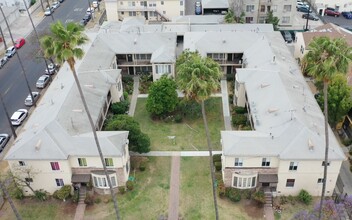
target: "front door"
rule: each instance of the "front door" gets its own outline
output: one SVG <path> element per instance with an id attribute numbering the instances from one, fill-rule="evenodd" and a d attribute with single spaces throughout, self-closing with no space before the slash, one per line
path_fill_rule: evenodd
<path id="1" fill-rule="evenodd" d="M 266 187 L 270 186 L 270 183 L 266 182 L 264 182 L 263 184 L 262 182 L 262 187 Z"/>

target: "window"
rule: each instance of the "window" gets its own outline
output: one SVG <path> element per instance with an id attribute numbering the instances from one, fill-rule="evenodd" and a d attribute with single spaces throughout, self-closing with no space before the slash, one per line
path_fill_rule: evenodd
<path id="1" fill-rule="evenodd" d="M 277 5 L 273 5 L 272 7 L 272 11 L 275 12 L 277 12 Z"/>
<path id="2" fill-rule="evenodd" d="M 323 161 L 322 164 L 323 167 L 325 165 L 325 161 Z M 327 166 L 330 166 L 330 161 L 328 161 Z"/>
<path id="3" fill-rule="evenodd" d="M 261 5 L 260 8 L 260 12 L 265 12 L 265 5 Z"/>
<path id="4" fill-rule="evenodd" d="M 252 23 L 253 21 L 253 17 L 246 17 L 245 19 L 246 23 Z"/>
<path id="5" fill-rule="evenodd" d="M 235 158 L 235 161 L 234 166 L 237 167 L 243 166 L 243 159 L 241 158 Z"/>
<path id="6" fill-rule="evenodd" d="M 105 158 L 105 162 L 106 166 L 110 167 L 114 166 L 113 163 L 113 159 L 111 158 Z"/>
<path id="7" fill-rule="evenodd" d="M 182 11 L 180 11 L 180 16 L 183 16 L 184 14 L 184 12 Z"/>
<path id="8" fill-rule="evenodd" d="M 256 185 L 256 175 L 252 176 L 239 176 L 235 175 L 233 178 L 233 182 L 232 186 L 236 188 L 240 188 L 244 189 L 249 188 L 254 188 Z"/>
<path id="9" fill-rule="evenodd" d="M 149 17 L 156 17 L 157 16 L 156 12 L 150 11 L 149 13 Z"/>
<path id="10" fill-rule="evenodd" d="M 144 1 L 141 1 L 140 4 L 140 6 L 144 6 Z"/>
<path id="11" fill-rule="evenodd" d="M 289 170 L 294 171 L 296 171 L 298 167 L 298 162 L 290 162 Z"/>
<path id="12" fill-rule="evenodd" d="M 321 184 L 325 181 L 324 180 L 323 178 L 319 178 L 317 182 L 317 183 Z"/>
<path id="13" fill-rule="evenodd" d="M 183 1 L 180 1 L 180 6 L 183 6 Z"/>
<path id="14" fill-rule="evenodd" d="M 285 17 L 286 16 L 282 17 L 282 23 L 286 23 L 284 24 L 289 23 L 290 23 L 290 17 L 289 16 Z"/>
<path id="15" fill-rule="evenodd" d="M 123 5 L 123 1 L 120 1 L 120 5 Z"/>
<path id="16" fill-rule="evenodd" d="M 225 54 L 221 53 L 210 53 L 206 55 L 216 61 L 219 60 L 225 60 Z"/>
<path id="17" fill-rule="evenodd" d="M 154 1 L 150 2 L 149 3 L 149 7 L 156 7 L 156 2 Z"/>
<path id="18" fill-rule="evenodd" d="M 80 166 L 87 166 L 86 158 L 78 158 L 79 167 Z"/>
<path id="19" fill-rule="evenodd" d="M 93 176 L 93 183 L 95 187 L 100 188 L 107 188 L 109 187 L 108 182 L 105 176 Z M 116 175 L 114 174 L 110 174 L 112 175 L 109 175 L 111 181 L 112 187 L 116 187 L 117 185 L 116 179 Z"/>
<path id="20" fill-rule="evenodd" d="M 129 12 L 129 16 L 136 16 L 136 12 L 134 10 L 133 12 Z"/>
<path id="21" fill-rule="evenodd" d="M 291 5 L 284 5 L 284 12 L 290 12 L 291 10 Z"/>
<path id="22" fill-rule="evenodd" d="M 163 11 L 163 14 L 166 14 L 166 11 Z"/>
<path id="23" fill-rule="evenodd" d="M 50 162 L 52 170 L 60 170 L 60 167 L 58 162 Z"/>
<path id="24" fill-rule="evenodd" d="M 156 73 L 158 74 L 162 74 L 160 75 L 164 74 L 168 74 L 171 73 L 171 65 L 167 64 L 158 64 L 160 65 L 156 65 Z"/>
<path id="25" fill-rule="evenodd" d="M 63 179 L 55 179 L 57 187 L 58 186 L 59 187 L 64 186 L 64 183 Z"/>
<path id="26" fill-rule="evenodd" d="M 270 158 L 263 158 L 262 161 L 262 166 L 265 167 L 269 167 L 270 165 Z"/>
<path id="27" fill-rule="evenodd" d="M 161 1 L 161 5 L 164 5 L 164 1 Z"/>
<path id="28" fill-rule="evenodd" d="M 294 187 L 295 179 L 287 179 L 286 186 L 287 187 Z"/>
<path id="29" fill-rule="evenodd" d="M 19 166 L 26 166 L 26 163 L 23 161 L 17 161 L 19 162 Z"/>
<path id="30" fill-rule="evenodd" d="M 31 178 L 25 178 L 25 181 L 28 182 L 33 182 L 33 179 Z"/>
<path id="31" fill-rule="evenodd" d="M 246 5 L 246 12 L 254 12 L 254 5 Z"/>
<path id="32" fill-rule="evenodd" d="M 128 174 L 129 170 L 129 162 L 126 162 L 126 171 Z"/>
<path id="33" fill-rule="evenodd" d="M 136 60 L 148 60 L 148 62 L 151 58 L 151 54 L 135 54 L 134 57 Z"/>
<path id="34" fill-rule="evenodd" d="M 116 185 L 116 179 L 113 175 L 113 177 L 111 177 L 111 184 L 114 188 Z"/>

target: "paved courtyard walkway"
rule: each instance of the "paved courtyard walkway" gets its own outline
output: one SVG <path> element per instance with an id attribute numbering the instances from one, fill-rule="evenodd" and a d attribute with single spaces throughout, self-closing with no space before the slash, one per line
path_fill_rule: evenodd
<path id="1" fill-rule="evenodd" d="M 136 106 L 139 93 L 139 76 L 134 76 L 133 92 L 132 94 L 129 110 L 128 115 L 132 117 L 134 116 L 134 114 Z"/>
<path id="2" fill-rule="evenodd" d="M 75 215 L 74 220 L 83 220 L 84 218 L 84 211 L 85 213 L 86 204 L 84 203 L 79 203 L 76 209 L 76 211 Z"/>
<path id="3" fill-rule="evenodd" d="M 168 216 L 168 220 L 175 220 L 179 219 L 179 195 L 180 175 L 180 157 L 181 156 L 177 155 L 176 156 L 172 156 L 171 165 L 170 185 L 169 201 Z"/>

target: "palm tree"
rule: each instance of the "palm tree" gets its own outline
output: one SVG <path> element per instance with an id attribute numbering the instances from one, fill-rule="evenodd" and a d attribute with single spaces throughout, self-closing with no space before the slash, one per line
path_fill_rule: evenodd
<path id="1" fill-rule="evenodd" d="M 309 51 L 304 57 L 302 61 L 302 72 L 306 72 L 308 75 L 312 76 L 318 80 L 323 82 L 324 103 L 325 131 L 325 148 L 324 171 L 322 190 L 320 202 L 319 215 L 320 220 L 322 216 L 322 211 L 323 201 L 325 196 L 326 182 L 327 177 L 328 155 L 329 146 L 328 125 L 328 104 L 327 93 L 328 86 L 333 76 L 339 73 L 346 74 L 350 63 L 352 59 L 352 48 L 348 46 L 345 40 L 341 38 L 335 39 L 331 39 L 327 37 L 319 37 L 314 39 L 309 45 Z"/>
<path id="2" fill-rule="evenodd" d="M 13 211 L 15 215 L 17 220 L 21 220 L 22 218 L 14 204 L 11 197 L 10 196 L 6 188 L 5 183 L 6 185 L 5 181 L 1 180 L 0 181 L 0 187 L 3 192 L 4 196 L 8 201 L 10 205 L 10 206 Z"/>
<path id="3" fill-rule="evenodd" d="M 218 212 L 214 168 L 212 152 L 212 148 L 206 115 L 204 102 L 209 98 L 212 93 L 218 89 L 220 85 L 219 81 L 221 76 L 220 65 L 208 57 L 204 58 L 201 57 L 198 52 L 192 52 L 185 50 L 178 59 L 176 63 L 176 68 L 177 74 L 176 79 L 178 86 L 184 93 L 187 100 L 191 100 L 199 102 L 201 105 L 203 120 L 207 139 L 207 143 L 209 152 L 209 162 L 211 173 L 213 196 L 215 212 L 216 219 L 219 220 Z"/>
<path id="4" fill-rule="evenodd" d="M 87 114 L 97 148 L 103 167 L 110 190 L 111 195 L 113 200 L 117 219 L 120 219 L 117 201 L 112 187 L 111 180 L 108 174 L 106 166 L 102 152 L 93 121 L 86 102 L 75 68 L 75 60 L 83 58 L 84 52 L 79 46 L 81 46 L 87 42 L 88 38 L 82 33 L 84 29 L 82 26 L 76 23 L 67 23 L 66 27 L 59 21 L 50 25 L 51 35 L 47 35 L 42 37 L 41 41 L 41 45 L 43 49 L 44 53 L 46 57 L 55 57 L 56 61 L 61 64 L 66 61 L 67 61 L 72 72 L 84 107 L 84 109 Z"/>

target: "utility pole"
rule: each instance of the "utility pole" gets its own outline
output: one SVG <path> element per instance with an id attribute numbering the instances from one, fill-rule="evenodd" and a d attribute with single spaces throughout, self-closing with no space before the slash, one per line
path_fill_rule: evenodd
<path id="1" fill-rule="evenodd" d="M 308 27 L 309 18 L 310 12 L 310 5 L 308 5 L 308 13 L 306 19 L 306 25 L 304 31 L 308 31 L 309 30 Z"/>
<path id="2" fill-rule="evenodd" d="M 18 211 L 13 202 L 8 192 L 7 191 L 6 186 L 5 188 L 4 183 L 1 179 L 0 181 L 0 188 L 2 189 L 3 193 L 5 196 L 11 207 L 11 208 L 13 211 L 15 215 L 17 220 L 22 220 L 21 216 Z"/>
<path id="3" fill-rule="evenodd" d="M 0 25 L 0 30 L 1 36 L 3 40 L 5 48 L 5 50 L 8 48 L 7 45 L 3 32 L 1 27 Z"/>
<path id="4" fill-rule="evenodd" d="M 1 93 L 0 96 L 0 100 L 3 106 L 6 116 L 6 118 L 9 124 L 12 134 L 16 140 L 17 136 L 17 135 L 11 122 L 10 117 L 8 113 L 8 111 L 5 104 L 3 100 L 3 97 Z"/>

